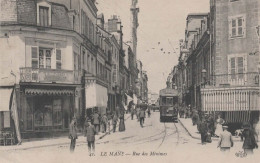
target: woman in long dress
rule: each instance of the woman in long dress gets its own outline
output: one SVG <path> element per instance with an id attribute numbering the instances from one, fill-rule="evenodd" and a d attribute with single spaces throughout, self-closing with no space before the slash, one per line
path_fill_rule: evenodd
<path id="1" fill-rule="evenodd" d="M 218 119 L 216 121 L 216 126 L 215 135 L 219 137 L 221 135 L 219 134 L 223 132 L 223 130 L 222 125 L 226 122 L 220 117 L 222 116 L 218 115 Z"/>
<path id="2" fill-rule="evenodd" d="M 125 131 L 124 117 L 124 111 L 121 111 L 119 118 L 120 119 L 119 126 L 119 132 Z"/>

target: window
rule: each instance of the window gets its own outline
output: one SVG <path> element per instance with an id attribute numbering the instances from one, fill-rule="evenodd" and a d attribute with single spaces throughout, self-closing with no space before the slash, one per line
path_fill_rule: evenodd
<path id="1" fill-rule="evenodd" d="M 232 38 L 241 37 L 245 37 L 246 31 L 246 27 L 245 16 L 237 16 L 235 17 L 230 17 L 229 20 L 229 36 L 230 40 Z"/>
<path id="2" fill-rule="evenodd" d="M 61 63 L 62 65 L 61 56 L 61 50 L 57 49 L 56 52 L 56 69 L 61 69 Z"/>
<path id="3" fill-rule="evenodd" d="M 40 25 L 43 26 L 49 26 L 49 21 L 48 23 L 49 17 L 48 16 L 49 8 L 48 7 L 44 7 L 40 6 L 39 9 L 39 13 Z"/>
<path id="4" fill-rule="evenodd" d="M 39 68 L 45 68 L 50 69 L 51 67 L 51 51 L 50 49 L 46 49 L 40 48 L 39 51 Z M 32 65 L 33 68 L 37 68 L 35 66 L 36 64 L 35 62 L 35 65 Z"/>
<path id="5" fill-rule="evenodd" d="M 247 71 L 247 60 L 246 55 L 240 54 L 236 54 L 238 55 L 230 55 L 228 56 L 229 60 L 228 71 L 229 69 L 230 78 L 233 80 L 239 79 L 243 79 L 245 75 L 245 74 Z"/>
<path id="6" fill-rule="evenodd" d="M 43 26 L 47 27 L 45 26 L 50 26 L 51 24 L 51 4 L 47 2 L 41 2 L 37 3 L 37 25 Z"/>

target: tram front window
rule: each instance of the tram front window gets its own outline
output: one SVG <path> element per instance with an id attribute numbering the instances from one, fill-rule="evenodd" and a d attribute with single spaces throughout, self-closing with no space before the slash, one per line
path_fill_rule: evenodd
<path id="1" fill-rule="evenodd" d="M 162 105 L 165 106 L 173 105 L 173 97 L 162 97 Z"/>

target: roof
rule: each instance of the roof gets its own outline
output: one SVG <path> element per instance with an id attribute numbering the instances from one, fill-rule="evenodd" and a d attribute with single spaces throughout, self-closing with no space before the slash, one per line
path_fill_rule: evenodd
<path id="1" fill-rule="evenodd" d="M 159 94 L 161 96 L 178 96 L 178 90 L 170 88 L 166 88 L 161 90 L 160 89 Z"/>
<path id="2" fill-rule="evenodd" d="M 191 17 L 195 17 L 208 16 L 208 13 L 190 13 L 189 15 L 188 13 L 186 20 Z"/>

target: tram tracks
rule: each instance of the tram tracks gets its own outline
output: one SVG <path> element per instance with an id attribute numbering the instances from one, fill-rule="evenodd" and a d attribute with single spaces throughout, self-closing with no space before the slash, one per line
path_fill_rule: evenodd
<path id="1" fill-rule="evenodd" d="M 167 130 L 168 130 L 164 121 L 164 133 L 163 131 L 164 134 L 162 138 L 162 140 L 158 147 L 157 146 L 157 150 L 162 146 L 166 138 L 167 137 L 173 135 L 177 133 L 177 138 L 176 147 L 179 143 L 179 139 L 180 139 L 178 127 L 177 127 L 176 123 L 173 123 L 175 128 L 174 132 L 170 134 L 167 134 Z"/>

